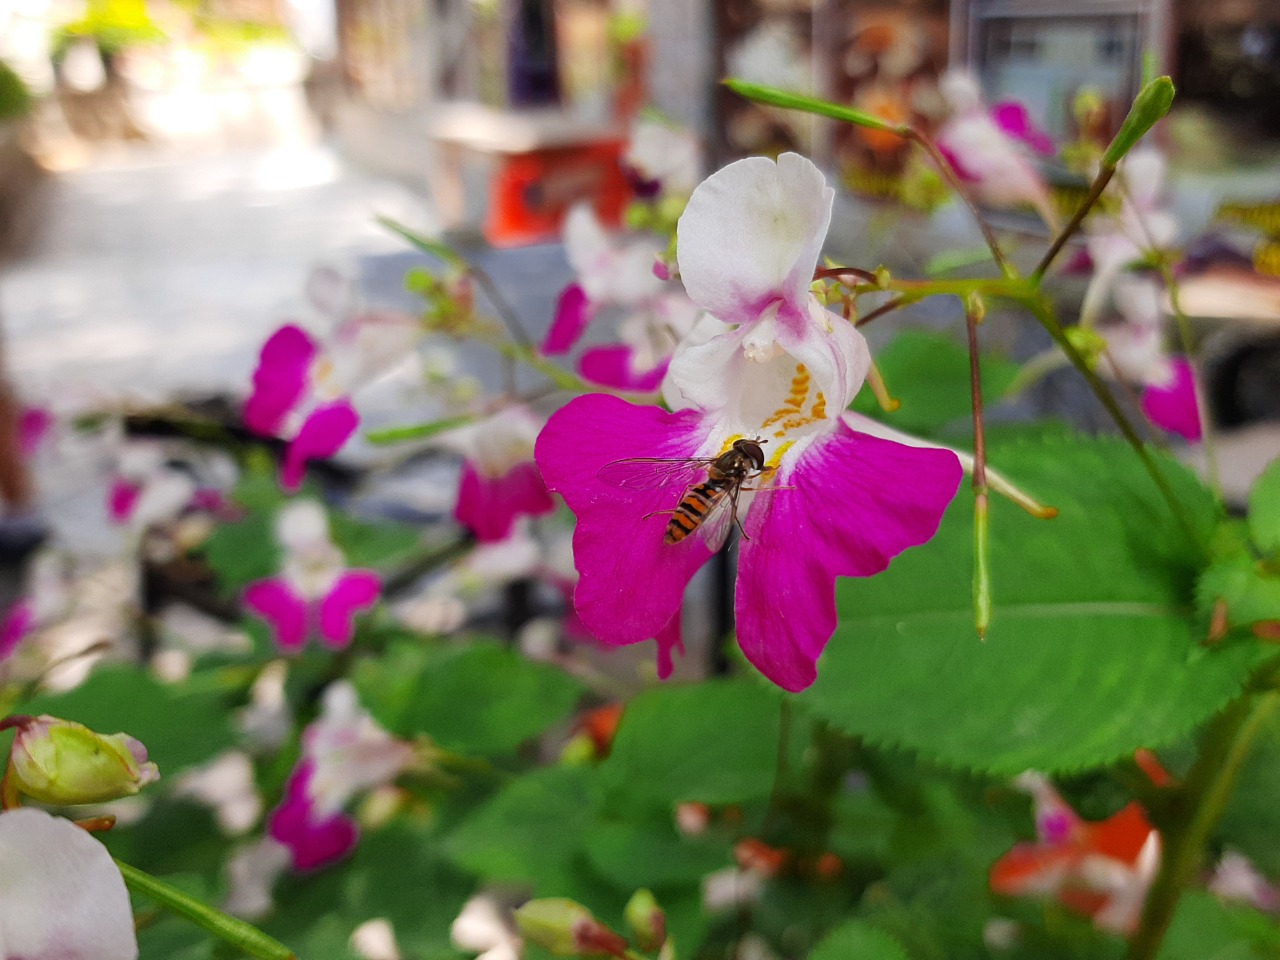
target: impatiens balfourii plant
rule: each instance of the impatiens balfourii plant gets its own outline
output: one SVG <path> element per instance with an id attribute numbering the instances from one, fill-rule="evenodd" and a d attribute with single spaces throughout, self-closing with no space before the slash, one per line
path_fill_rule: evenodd
<path id="1" fill-rule="evenodd" d="M 0 648 L 0 705 L 23 722 L 10 783 L 23 803 L 126 799 L 66 828 L 112 856 L 137 899 L 140 956 L 207 955 L 203 932 L 147 904 L 167 906 L 253 958 L 561 955 L 693 960 L 715 957 L 1120 957 L 1264 955 L 1273 950 L 1280 749 L 1275 641 L 1280 635 L 1280 476 L 1274 467 L 1256 484 L 1245 516 L 1227 520 L 1215 488 L 1142 439 L 1126 389 L 1160 386 L 1188 347 L 1166 336 L 1179 317 L 1173 239 L 1136 237 L 1106 278 L 1098 317 L 1060 324 L 1056 267 L 1065 247 L 1159 212 L 1135 187 L 1129 150 L 1168 105 L 1168 82 L 1154 82 L 1101 159 L 1091 198 L 1045 249 L 984 224 L 991 262 L 914 280 L 894 251 L 823 249 L 833 194 L 814 165 L 796 155 L 749 159 L 671 193 L 631 228 L 673 229 L 685 198 L 676 242 L 595 236 L 613 260 L 589 282 L 601 306 L 634 280 L 643 296 L 637 313 L 615 301 L 628 381 L 562 359 L 499 263 L 491 278 L 441 242 L 396 229 L 444 269 L 413 268 L 405 286 L 424 300 L 420 317 L 355 324 L 356 340 L 296 333 L 279 375 L 261 366 L 247 417 L 284 410 L 280 439 L 363 380 L 335 368 L 471 338 L 505 358 L 501 393 L 428 383 L 438 420 L 369 434 L 370 442 L 421 441 L 382 470 L 333 472 L 326 492 L 283 493 L 265 453 L 200 419 L 167 424 L 238 456 L 241 479 L 208 542 L 176 538 L 162 557 L 124 536 L 118 563 L 145 565 L 103 652 L 99 629 L 63 663 L 44 637 L 73 587 L 30 590 Z M 1058 424 L 1013 422 L 1021 408 L 1002 403 L 1052 365 L 1073 365 L 1117 421 L 1121 437 L 1085 437 Z M 893 136 L 972 202 L 994 204 L 923 132 L 843 106 L 736 84 L 780 109 L 797 107 Z M 17 862 L 37 902 L 14 930 L 44 930 L 49 906 L 71 910 L 77 888 L 6 852 L 6 823 L 47 816 L 22 809 L 0 812 L 0 859 Z M 1038 322 L 1056 351 L 1025 366 L 978 349 L 985 315 Z M 859 327 L 891 325 L 927 296 L 967 339 L 915 329 L 870 346 Z M 332 274 L 317 274 L 311 300 L 338 324 L 353 313 Z M 650 651 L 612 648 L 654 637 L 660 677 L 683 636 L 682 682 L 655 683 Z M 53 773 L 63 740 L 96 747 L 77 777 Z M 687 311 L 639 330 L 654 303 L 678 303 Z M 981 111 L 1033 140 L 1026 113 Z M 146 487 L 157 462 L 142 457 L 123 471 Z M 755 668 L 724 656 L 731 612 L 735 638 Z M 380 510 L 415 518 L 411 525 L 362 519 Z M 233 798 L 237 817 L 207 809 Z M 303 480 L 296 454 L 285 487 Z M 208 902 L 262 926 L 239 925 Z M 954 493 L 969 473 L 974 499 Z"/>

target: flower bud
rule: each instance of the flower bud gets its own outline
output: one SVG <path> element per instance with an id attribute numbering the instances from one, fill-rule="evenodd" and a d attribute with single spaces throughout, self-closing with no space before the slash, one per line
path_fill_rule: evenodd
<path id="1" fill-rule="evenodd" d="M 638 947 L 645 951 L 656 951 L 666 941 L 666 925 L 665 914 L 652 893 L 646 889 L 639 889 L 631 898 L 624 909 L 624 917 Z"/>
<path id="2" fill-rule="evenodd" d="M 126 734 L 101 735 L 78 723 L 42 715 L 18 724 L 10 758 L 8 776 L 18 791 L 39 802 L 57 805 L 72 805 L 103 802 L 137 794 L 143 786 L 160 778 L 156 764 L 148 761 L 145 746 Z"/>
<path id="3" fill-rule="evenodd" d="M 580 924 L 594 923 L 594 917 L 587 908 L 567 898 L 543 898 L 529 901 L 514 911 L 517 926 L 522 937 L 558 956 L 573 956 L 579 953 L 574 932 Z"/>
<path id="4" fill-rule="evenodd" d="M 626 940 L 595 919 L 588 909 L 575 901 L 565 898 L 547 898 L 529 901 L 514 912 L 517 927 L 524 938 L 558 956 L 598 957 L 603 956 L 623 957 L 628 949 Z"/>

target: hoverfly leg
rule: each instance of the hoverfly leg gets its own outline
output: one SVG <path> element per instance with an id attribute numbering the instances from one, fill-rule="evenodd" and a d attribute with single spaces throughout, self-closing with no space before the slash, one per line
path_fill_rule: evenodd
<path id="1" fill-rule="evenodd" d="M 641 520 L 646 520 L 654 516 L 661 515 L 673 515 L 678 511 L 674 510 L 655 510 L 657 511 L 652 511 L 642 516 Z"/>

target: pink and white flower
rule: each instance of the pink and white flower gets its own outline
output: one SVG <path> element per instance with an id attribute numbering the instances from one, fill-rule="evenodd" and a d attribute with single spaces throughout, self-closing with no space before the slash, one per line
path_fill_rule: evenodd
<path id="1" fill-rule="evenodd" d="M 142 439 L 123 442 L 116 456 L 116 469 L 110 481 L 107 496 L 107 513 L 114 523 L 125 524 L 138 531 L 174 520 L 190 508 L 223 514 L 229 508 L 219 486 L 198 482 L 195 471 L 171 464 L 168 447 L 162 442 Z M 228 487 L 234 478 L 234 467 L 225 466 L 222 471 Z"/>
<path id="2" fill-rule="evenodd" d="M 1053 143 L 1031 120 L 1024 106 L 1013 101 L 1002 102 L 989 109 L 983 101 L 977 82 L 965 72 L 951 72 L 942 79 L 940 87 L 953 112 L 936 136 L 937 145 L 959 178 L 968 185 L 979 202 L 998 208 L 1007 208 L 1027 204 L 1034 208 L 1048 226 L 1055 226 L 1057 218 L 1045 181 L 1032 162 L 1031 155 L 1050 156 L 1054 153 Z"/>
<path id="3" fill-rule="evenodd" d="M 662 195 L 683 197 L 689 195 L 697 185 L 701 172 L 701 151 L 697 139 L 689 132 L 652 120 L 640 119 L 633 124 L 627 147 L 622 159 L 623 168 L 629 176 L 638 196 L 647 199 Z"/>
<path id="4" fill-rule="evenodd" d="M 555 504 L 545 486 L 534 460 L 534 446 L 543 422 L 524 406 L 514 404 L 476 423 L 453 431 L 441 438 L 444 445 L 462 454 L 464 458 L 458 496 L 454 512 L 455 519 L 473 533 L 480 543 L 494 543 L 506 540 L 512 535 L 517 519 L 522 516 L 542 516 L 554 511 Z"/>
<path id="5" fill-rule="evenodd" d="M 657 273 L 660 244 L 648 238 L 614 242 L 587 205 L 574 206 L 565 222 L 564 241 L 568 258 L 579 279 L 562 292 L 551 328 L 541 347 L 546 356 L 565 355 L 577 344 L 599 312 L 609 307 L 621 312 L 620 343 L 590 348 L 579 359 L 579 370 L 586 379 L 603 386 L 647 392 L 656 390 L 664 377 L 672 351 L 696 320 L 699 311 L 682 293 L 672 290 Z"/>
<path id="6" fill-rule="evenodd" d="M 569 263 L 578 279 L 562 293 L 552 326 L 542 346 L 543 353 L 557 356 L 568 351 L 580 338 L 596 311 L 608 306 L 633 307 L 661 293 L 664 282 L 654 275 L 653 265 L 662 251 L 657 241 L 651 238 L 636 238 L 625 241 L 615 241 L 587 204 L 578 204 L 571 208 L 564 221 L 562 238 Z"/>
<path id="7" fill-rule="evenodd" d="M 265 342 L 252 378 L 253 388 L 242 413 L 247 427 L 259 435 L 286 439 L 288 443 L 281 471 L 281 485 L 292 493 L 300 486 L 308 460 L 334 456 L 354 434 L 360 419 L 351 394 L 400 363 L 413 351 L 421 332 L 414 317 L 395 310 L 355 310 L 350 303 L 349 287 L 331 271 L 319 270 L 310 279 L 311 302 L 325 315 L 332 332 L 322 341 L 292 322 L 281 327 Z"/>
<path id="8" fill-rule="evenodd" d="M 1269 913 L 1280 913 L 1280 887 L 1268 880 L 1247 857 L 1237 851 L 1226 850 L 1215 868 L 1207 889 L 1224 900 L 1246 904 Z"/>
<path id="9" fill-rule="evenodd" d="M 738 639 L 748 659 L 775 683 L 794 692 L 816 678 L 816 660 L 836 627 L 835 579 L 880 573 L 897 553 L 932 537 L 961 480 L 961 467 L 951 451 L 909 447 L 849 430 L 840 416 L 861 385 L 871 361 L 864 339 L 845 319 L 827 311 L 809 291 L 835 197 L 815 165 L 798 155 L 785 154 L 776 162 L 756 157 L 731 164 L 698 186 L 678 227 L 680 273 L 692 300 L 714 318 L 676 352 L 664 390 L 673 413 L 601 395 L 580 396 L 553 415 L 538 440 L 537 459 L 549 487 L 562 495 L 578 518 L 573 550 L 580 577 L 574 600 L 583 624 L 602 642 L 619 645 L 655 638 L 671 625 L 690 579 L 718 545 L 695 533 L 675 543 L 663 542 L 670 516 L 688 487 L 707 478 L 706 469 L 695 464 L 669 475 L 659 484 L 620 484 L 600 477 L 605 466 L 635 458 L 715 458 L 741 438 L 762 440 L 768 461 L 759 482 L 775 488 L 761 494 L 746 486 L 738 504 L 745 535 L 740 548 L 736 609 Z"/>
<path id="10" fill-rule="evenodd" d="M 30 807 L 0 812 L 0 918 L 0 957 L 28 960 L 74 960 L 81 957 L 96 960 L 135 960 L 138 950 L 130 901 L 122 876 L 103 844 L 70 821 Z"/>
<path id="11" fill-rule="evenodd" d="M 1119 193 L 1119 208 L 1113 213 L 1096 212 L 1085 221 L 1086 247 L 1094 271 L 1081 308 L 1082 324 L 1089 325 L 1101 310 L 1117 278 L 1144 258 L 1149 252 L 1166 248 L 1175 241 L 1179 230 L 1177 219 L 1162 206 L 1166 164 L 1160 152 L 1152 148 L 1142 147 L 1128 155 L 1118 169 L 1112 193 Z"/>
<path id="12" fill-rule="evenodd" d="M 244 591 L 244 606 L 271 625 L 278 646 L 285 652 L 299 651 L 312 635 L 318 636 L 322 643 L 333 649 L 345 648 L 353 638 L 355 614 L 373 607 L 381 594 L 381 579 L 375 571 L 347 568 L 342 553 L 329 538 L 327 517 L 322 506 L 315 501 L 303 500 L 288 504 L 276 517 L 276 536 L 284 554 L 280 575 L 253 582 Z"/>
<path id="13" fill-rule="evenodd" d="M 1053 898 L 1075 912 L 1088 916 L 1099 929 L 1121 934 L 1131 933 L 1138 923 L 1148 891 L 1158 869 L 1161 855 L 1161 839 L 1139 804 L 1133 802 L 1102 822 L 1082 821 L 1041 774 L 1027 772 L 1016 783 L 1034 799 L 1037 842 L 1018 844 L 991 867 L 990 884 L 994 892 L 1007 896 Z"/>
<path id="14" fill-rule="evenodd" d="M 1141 408 L 1149 421 L 1163 430 L 1177 434 L 1190 442 L 1199 442 L 1202 434 L 1201 411 L 1194 369 L 1185 357 L 1172 355 L 1165 349 L 1166 329 L 1162 287 L 1153 277 L 1123 274 L 1112 282 L 1114 300 L 1122 320 L 1100 325 L 1096 330 L 1106 344 L 1099 367 L 1103 374 L 1141 387 Z"/>
<path id="15" fill-rule="evenodd" d="M 358 842 L 358 823 L 343 811 L 355 795 L 393 781 L 414 758 L 412 746 L 389 735 L 359 704 L 355 690 L 348 681 L 338 681 L 326 688 L 320 717 L 304 730 L 302 756 L 287 782 L 284 801 L 271 813 L 267 827 L 270 837 L 290 851 L 293 869 L 304 871 L 318 869 L 346 856 Z"/>

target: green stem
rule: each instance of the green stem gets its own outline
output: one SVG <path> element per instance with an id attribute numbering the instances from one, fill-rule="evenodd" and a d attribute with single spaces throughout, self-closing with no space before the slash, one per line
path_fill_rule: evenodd
<path id="1" fill-rule="evenodd" d="M 559 388 L 574 393 L 609 393 L 636 403 L 650 404 L 654 399 L 653 395 L 633 392 L 612 390 L 589 382 L 579 376 L 561 368 L 541 355 L 532 348 L 504 340 L 491 340 L 490 345 L 505 356 L 524 363 L 543 375 Z"/>
<path id="2" fill-rule="evenodd" d="M 154 877 L 123 862 L 115 860 L 127 885 L 133 890 L 149 898 L 174 913 L 192 922 L 257 960 L 296 960 L 296 953 L 250 924 L 230 916 L 190 896 Z"/>
<path id="3" fill-rule="evenodd" d="M 1052 347 L 1029 358 L 1020 368 L 1005 393 L 1006 398 L 1016 396 L 1051 373 L 1069 365 L 1070 361 L 1059 348 Z"/>
<path id="4" fill-rule="evenodd" d="M 1089 193 L 1063 229 L 1055 239 L 1033 272 L 1032 277 L 1036 282 L 1040 280 L 1069 239 L 1079 228 L 1085 217 L 1094 206 L 1115 173 L 1115 167 L 1102 167 L 1092 184 Z"/>
<path id="5" fill-rule="evenodd" d="M 1191 545 L 1202 551 L 1207 547 L 1189 517 L 1185 507 L 1178 498 L 1133 425 L 1109 389 L 1089 364 L 1087 360 L 1070 339 L 1046 302 L 1039 296 L 1026 298 L 1022 301 L 1065 353 L 1073 366 L 1078 370 L 1138 456 L 1172 511 Z"/>
<path id="6" fill-rule="evenodd" d="M 989 498 L 986 468 L 985 438 L 977 326 L 983 316 L 985 309 L 979 296 L 975 295 L 965 303 L 967 336 L 970 364 L 972 416 L 974 441 L 974 466 L 972 476 L 972 488 L 974 495 L 974 569 L 973 594 L 976 632 L 984 639 L 990 623 L 992 607 L 989 556 Z"/>
<path id="7" fill-rule="evenodd" d="M 1183 893 L 1194 881 L 1203 866 L 1209 839 L 1224 813 L 1240 770 L 1258 733 L 1280 705 L 1280 691 L 1268 691 L 1260 693 L 1249 692 L 1228 707 L 1210 726 L 1201 742 L 1197 758 L 1173 806 L 1173 824 L 1161 825 L 1164 850 L 1160 869 L 1149 893 L 1139 927 L 1131 939 L 1127 955 L 1128 960 L 1155 960 Z"/>
<path id="8" fill-rule="evenodd" d="M 975 220 L 996 263 L 1005 277 L 1014 278 L 1018 276 L 1016 269 L 1006 258 L 990 226 L 981 214 L 968 190 L 956 175 L 954 170 L 935 144 L 925 135 L 911 127 L 905 127 L 902 131 L 903 136 L 919 145 L 928 155 L 938 171 L 966 206 Z"/>

